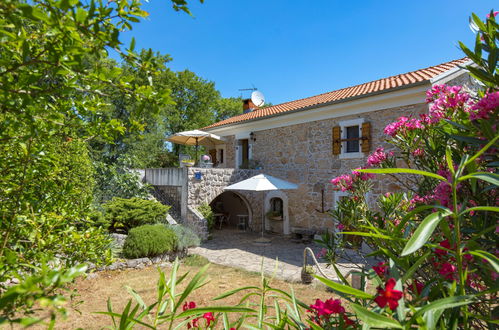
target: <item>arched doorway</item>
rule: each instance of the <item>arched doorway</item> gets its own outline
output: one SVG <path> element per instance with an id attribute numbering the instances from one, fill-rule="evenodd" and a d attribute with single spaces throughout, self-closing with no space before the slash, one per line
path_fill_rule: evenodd
<path id="1" fill-rule="evenodd" d="M 265 223 L 266 230 L 286 235 L 290 235 L 290 227 L 288 205 L 288 197 L 284 192 L 280 190 L 275 190 L 267 193 L 265 199 L 265 212 L 267 216 Z"/>
<path id="2" fill-rule="evenodd" d="M 248 228 L 252 228 L 252 218 L 253 220 L 252 211 L 250 205 L 246 198 L 242 195 L 235 191 L 225 191 L 219 195 L 210 203 L 210 207 L 211 207 L 214 213 L 224 213 L 227 217 L 227 223 L 223 224 L 222 228 L 238 228 L 239 218 L 238 216 L 245 215 L 247 216 L 248 223 L 247 224 Z M 219 229 L 218 224 L 215 229 Z"/>

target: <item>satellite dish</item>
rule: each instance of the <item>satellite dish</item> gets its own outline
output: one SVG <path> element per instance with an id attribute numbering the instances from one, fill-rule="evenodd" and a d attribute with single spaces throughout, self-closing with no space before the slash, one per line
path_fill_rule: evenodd
<path id="1" fill-rule="evenodd" d="M 265 99 L 263 94 L 259 91 L 256 90 L 252 92 L 251 96 L 251 100 L 255 106 L 259 107 L 264 105 L 265 103 Z"/>

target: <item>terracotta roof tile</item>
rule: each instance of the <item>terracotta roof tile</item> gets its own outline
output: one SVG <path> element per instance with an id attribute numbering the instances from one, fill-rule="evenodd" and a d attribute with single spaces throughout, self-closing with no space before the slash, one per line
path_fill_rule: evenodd
<path id="1" fill-rule="evenodd" d="M 211 128 L 238 123 L 250 120 L 261 118 L 278 114 L 284 114 L 287 112 L 336 101 L 343 100 L 353 97 L 367 95 L 377 92 L 386 91 L 395 88 L 405 86 L 409 87 L 410 85 L 431 79 L 459 65 L 468 62 L 469 58 L 463 58 L 430 67 L 377 80 L 354 86 L 349 87 L 310 97 L 254 110 L 248 113 L 235 116 L 213 124 L 204 128 Z"/>

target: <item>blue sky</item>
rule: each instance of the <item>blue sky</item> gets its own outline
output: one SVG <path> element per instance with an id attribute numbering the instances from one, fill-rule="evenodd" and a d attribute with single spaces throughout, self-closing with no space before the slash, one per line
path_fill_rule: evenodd
<path id="1" fill-rule="evenodd" d="M 387 1 L 291 0 L 205 0 L 204 5 L 194 1 L 189 5 L 194 17 L 173 11 L 168 0 L 152 0 L 143 7 L 151 15 L 122 36 L 122 41 L 127 45 L 133 35 L 136 39 L 136 49 L 149 48 L 172 56 L 171 68 L 176 71 L 189 69 L 205 79 L 213 81 L 224 97 L 241 96 L 239 89 L 255 86 L 265 94 L 267 101 L 276 104 L 314 95 L 388 76 L 418 69 L 463 57 L 462 53 L 457 47 L 457 40 L 472 46 L 473 35 L 468 26 L 468 17 L 473 11 L 483 18 L 498 1 L 480 0 Z M 249 93 L 242 93 L 245 98 Z"/>

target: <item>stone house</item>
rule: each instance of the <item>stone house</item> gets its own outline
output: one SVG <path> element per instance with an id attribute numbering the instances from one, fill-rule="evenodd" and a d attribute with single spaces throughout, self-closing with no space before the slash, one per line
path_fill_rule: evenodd
<path id="1" fill-rule="evenodd" d="M 208 151 L 215 165 L 212 169 L 187 168 L 175 175 L 181 176 L 175 195 L 181 211 L 181 218 L 192 226 L 204 228 L 203 220 L 195 210 L 201 203 L 208 203 L 216 213 L 230 215 L 224 220 L 236 227 L 243 217 L 250 229 L 257 231 L 261 230 L 262 214 L 272 211 L 276 218 L 265 217 L 266 230 L 287 235 L 300 228 L 315 229 L 319 231 L 333 227 L 333 221 L 327 210 L 334 208 L 336 201 L 346 194 L 335 190 L 329 180 L 366 164 L 367 156 L 379 146 L 389 149 L 383 130 L 390 123 L 402 116 L 416 116 L 427 111 L 425 92 L 435 84 L 458 84 L 471 87 L 475 84 L 462 66 L 467 63 L 469 59 L 463 58 L 422 69 L 377 80 L 294 101 L 259 109 L 249 100 L 245 100 L 242 114 L 210 125 L 202 130 L 221 136 L 226 143 Z M 247 192 L 223 191 L 226 186 L 262 172 L 298 184 L 298 190 L 268 192 L 264 194 Z M 393 183 L 380 176 L 375 182 L 370 198 L 394 188 Z M 167 182 L 162 183 L 149 179 L 150 183 L 158 185 L 171 194 L 171 187 L 166 189 Z"/>
<path id="2" fill-rule="evenodd" d="M 260 109 L 256 108 L 249 99 L 244 102 L 245 113 L 216 123 L 202 129 L 222 137 L 227 143 L 209 151 L 218 168 L 261 168 L 263 172 L 299 185 L 298 190 L 269 192 L 265 197 L 265 211 L 274 210 L 282 214 L 283 221 L 266 221 L 266 229 L 287 235 L 295 227 L 322 229 L 332 227 L 331 217 L 325 211 L 334 207 L 336 201 L 346 193 L 334 191 L 330 179 L 364 165 L 367 157 L 378 145 L 389 149 L 383 131 L 386 125 L 402 116 L 416 116 L 427 111 L 425 92 L 435 84 L 458 84 L 472 86 L 473 82 L 464 69 L 459 67 L 469 60 L 465 58 L 434 66 L 365 83 L 310 97 Z M 381 178 L 374 182 L 372 196 L 387 191 L 392 183 Z M 252 226 L 258 230 L 260 219 L 254 216 Z"/>

